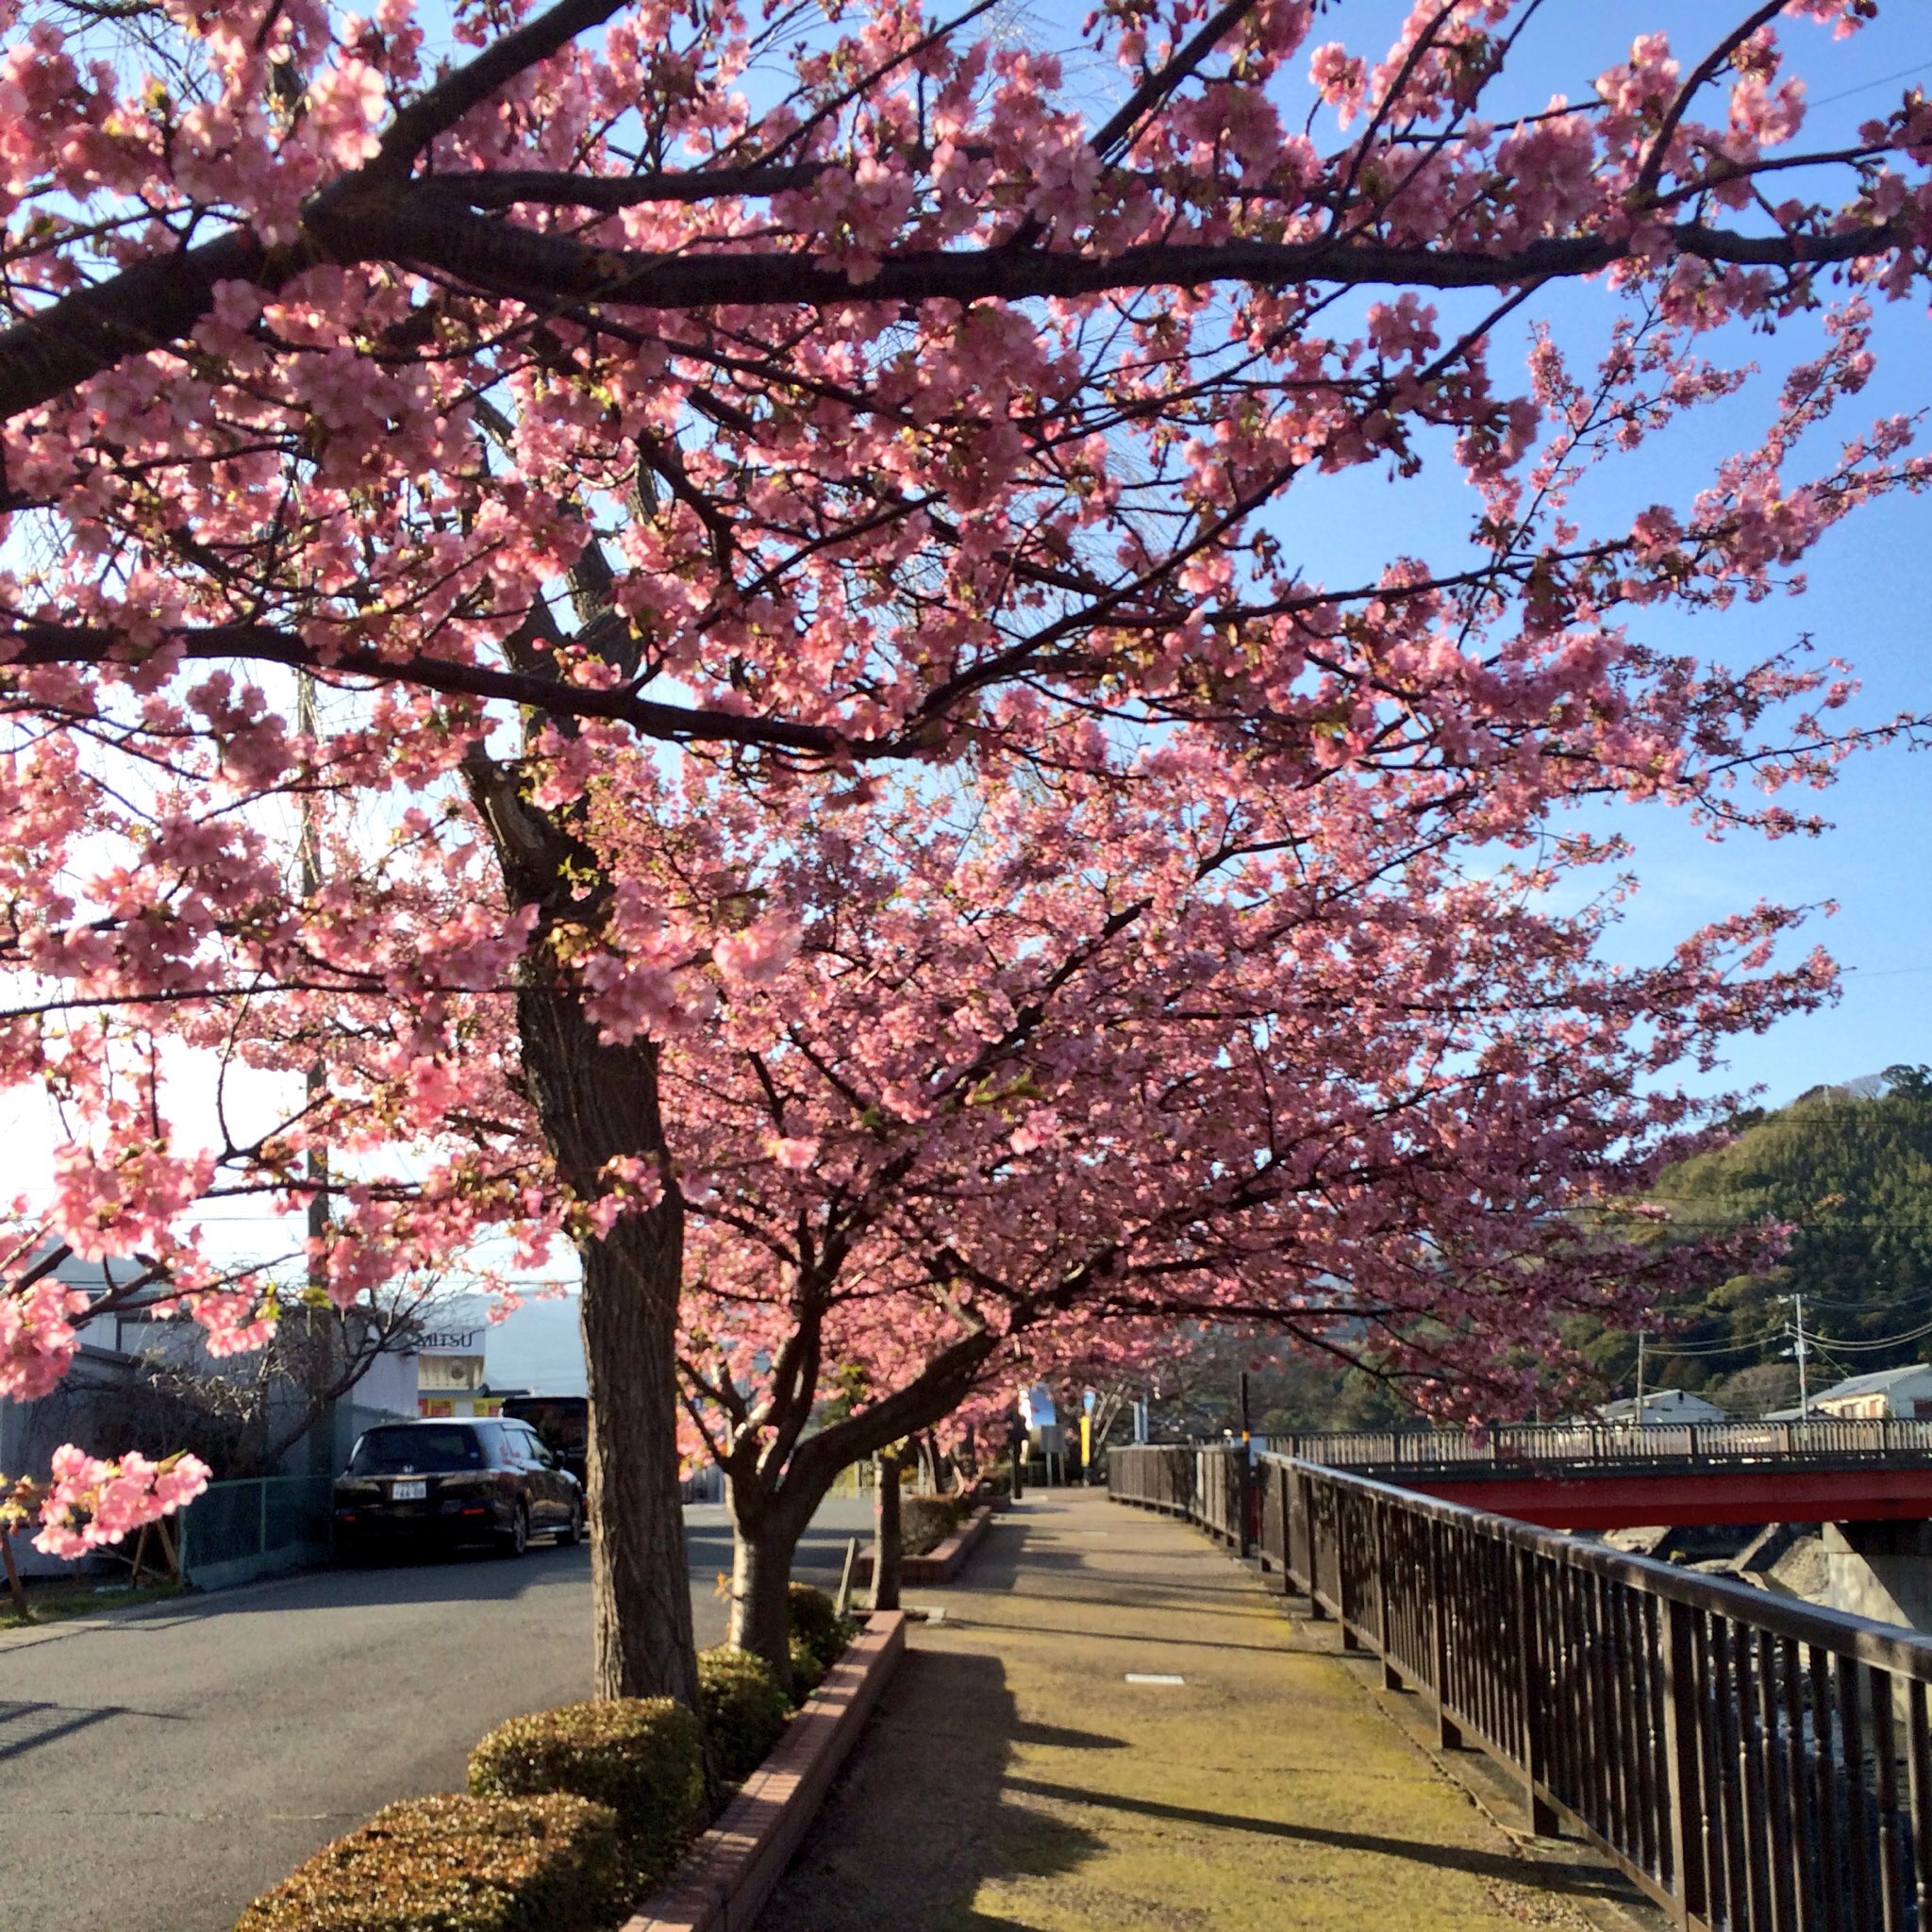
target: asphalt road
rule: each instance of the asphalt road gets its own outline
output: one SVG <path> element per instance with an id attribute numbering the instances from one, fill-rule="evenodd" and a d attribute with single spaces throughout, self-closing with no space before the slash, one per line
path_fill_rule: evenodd
<path id="1" fill-rule="evenodd" d="M 521 1561 L 467 1553 L 429 1563 L 313 1573 L 166 1607 L 0 1640 L 0 1924 L 41 1932 L 227 1932 L 243 1905 L 315 1849 L 397 1796 L 461 1788 L 468 1749 L 502 1718 L 582 1697 L 591 1690 L 588 1551 L 534 1546 Z M 725 1609 L 714 1584 L 731 1558 L 722 1507 L 694 1506 L 686 1511 L 693 1609 L 700 1646 L 722 1641 Z M 870 1525 L 867 1503 L 829 1502 L 803 1545 L 797 1574 L 822 1582 L 835 1577 L 845 1539 Z"/>

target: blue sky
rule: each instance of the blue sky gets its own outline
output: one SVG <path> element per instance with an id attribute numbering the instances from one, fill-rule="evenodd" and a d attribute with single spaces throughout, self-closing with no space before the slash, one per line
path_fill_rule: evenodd
<path id="1" fill-rule="evenodd" d="M 1605 952 L 1622 960 L 1654 958 L 1691 927 L 1763 898 L 1794 904 L 1836 900 L 1840 910 L 1808 929 L 1847 970 L 1837 1006 L 1736 1042 L 1727 1071 L 1709 1085 L 1760 1087 L 1774 1105 L 1816 1084 L 1876 1071 L 1894 1061 L 1932 1061 L 1932 891 L 1924 848 L 1932 839 L 1932 756 L 1896 744 L 1856 756 L 1830 791 L 1793 799 L 1835 822 L 1826 835 L 1771 842 L 1742 834 L 1714 844 L 1678 812 L 1625 806 L 1598 817 L 1634 841 L 1641 890 Z M 1849 658 L 1863 687 L 1846 716 L 1870 724 L 1902 711 L 1932 712 L 1925 643 L 1932 607 L 1932 496 L 1884 500 L 1851 516 L 1807 559 L 1807 592 L 1711 615 L 1636 613 L 1631 630 L 1647 642 L 1735 665 L 1768 658 L 1809 633 L 1822 655 Z M 1444 467 L 1399 485 L 1364 471 L 1285 506 L 1278 525 L 1310 575 L 1334 586 L 1363 580 L 1395 548 L 1441 560 L 1467 523 L 1469 499 Z M 1649 501 L 1687 502 L 1726 453 L 1753 442 L 1782 368 L 1817 349 L 1816 328 L 1801 322 L 1769 338 L 1737 331 L 1714 338 L 1707 352 L 1723 360 L 1758 362 L 1765 377 L 1734 402 L 1680 421 L 1638 460 L 1604 475 L 1591 499 L 1608 523 Z M 1932 8 L 1892 0 L 1874 27 L 1840 42 L 1804 23 L 1782 23 L 1783 41 L 1813 103 L 1803 142 L 1818 146 L 1853 134 L 1858 122 L 1895 104 L 1909 77 L 1932 83 Z M 1622 55 L 1635 32 L 1663 26 L 1687 67 L 1742 9 L 1725 3 L 1589 5 L 1552 0 L 1520 44 L 1508 106 L 1539 108 L 1557 91 L 1581 99 L 1590 79 Z M 1880 306 L 1874 338 L 1880 366 L 1865 395 L 1803 454 L 1818 460 L 1874 416 L 1932 407 L 1924 289 L 1907 302 Z M 1538 305 L 1579 360 L 1602 340 L 1612 307 L 1601 290 L 1583 285 Z M 1329 11 L 1316 31 L 1369 52 L 1407 8 L 1394 0 L 1353 0 Z M 1498 341 L 1494 375 L 1507 387 L 1512 364 Z"/>
<path id="2" fill-rule="evenodd" d="M 1932 756 L 1897 744 L 1857 756 L 1821 803 L 1835 826 L 1818 840 L 1707 841 L 1674 813 L 1624 810 L 1618 822 L 1638 842 L 1637 869 L 1645 885 L 1624 932 L 1633 955 L 1661 946 L 1685 926 L 1761 896 L 1798 903 L 1837 900 L 1840 910 L 1813 928 L 1847 972 L 1838 1006 L 1736 1043 L 1733 1072 L 1778 1103 L 1817 1083 L 1875 1071 L 1893 1061 L 1932 1061 L 1932 874 L 1925 847 L 1932 835 Z M 1932 622 L 1932 497 L 1898 497 L 1868 507 L 1831 533 L 1807 563 L 1807 593 L 1653 629 L 1655 641 L 1737 664 L 1774 652 L 1807 631 L 1823 652 L 1850 659 L 1863 686 L 1852 710 L 1860 721 L 1876 722 L 1900 711 L 1932 712 L 1927 644 Z M 1895 103 L 1906 74 L 1932 84 L 1932 8 L 1894 4 L 1874 28 L 1839 43 L 1788 22 L 1785 41 L 1811 82 L 1808 139 L 1852 133 L 1858 120 Z M 1932 369 L 1924 293 L 1880 310 L 1875 340 L 1880 367 L 1865 399 L 1871 414 L 1932 407 Z M 1677 452 L 1689 468 L 1723 454 L 1724 419 L 1681 425 Z M 1559 14 L 1622 30 L 1652 8 L 1557 6 Z M 1663 9 L 1686 25 L 1733 11 L 1706 6 Z M 1779 365 L 1776 342 L 1756 343 L 1769 374 Z"/>

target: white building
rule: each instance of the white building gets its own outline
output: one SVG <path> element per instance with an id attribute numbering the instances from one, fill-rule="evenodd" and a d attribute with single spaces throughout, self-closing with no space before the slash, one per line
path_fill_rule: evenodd
<path id="1" fill-rule="evenodd" d="M 1664 1389 L 1646 1392 L 1641 1399 L 1641 1416 L 1636 1398 L 1626 1398 L 1606 1405 L 1598 1413 L 1600 1421 L 1610 1424 L 1654 1426 L 1723 1422 L 1730 1420 L 1728 1412 L 1700 1396 L 1683 1390 Z"/>
<path id="2" fill-rule="evenodd" d="M 1849 1418 L 1932 1419 L 1932 1364 L 1917 1363 L 1847 1378 L 1811 1396 L 1809 1404 L 1812 1413 Z"/>
<path id="3" fill-rule="evenodd" d="M 510 1394 L 583 1395 L 589 1390 L 575 1291 L 561 1296 L 534 1295 L 491 1322 L 490 1302 L 471 1297 L 444 1305 L 425 1326 L 418 1344 L 417 1409 L 424 1417 L 497 1414 L 504 1397 Z"/>

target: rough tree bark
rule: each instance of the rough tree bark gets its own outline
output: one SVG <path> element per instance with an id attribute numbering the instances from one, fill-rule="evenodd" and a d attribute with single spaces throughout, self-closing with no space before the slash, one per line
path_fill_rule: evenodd
<path id="1" fill-rule="evenodd" d="M 697 1687 L 675 1432 L 677 1314 L 682 1268 L 682 1201 L 674 1188 L 655 1208 L 620 1218 L 607 1237 L 584 1239 L 581 1315 L 590 1392 L 588 1463 L 596 1689 L 601 1697 L 669 1695 L 696 1707 Z M 538 984 L 520 992 L 518 1013 L 525 1081 L 562 1179 L 586 1199 L 599 1191 L 604 1165 L 614 1157 L 662 1149 L 655 1050 L 643 1042 L 619 1046 L 600 1041 L 571 989 Z"/>
<path id="2" fill-rule="evenodd" d="M 901 1607 L 900 1591 L 903 1547 L 901 1507 L 901 1464 L 898 1451 L 887 1448 L 875 1457 L 874 1524 L 872 1607 L 874 1610 L 895 1610 Z"/>
<path id="3" fill-rule="evenodd" d="M 777 1441 L 763 1440 L 756 1427 L 742 1426 L 738 1441 L 719 1458 L 726 1478 L 734 1536 L 734 1574 L 728 1641 L 761 1655 L 786 1683 L 790 1681 L 788 1587 L 797 1541 L 841 1472 L 941 1421 L 958 1407 L 998 1344 L 995 1338 L 981 1331 L 962 1339 L 937 1357 L 907 1385 L 809 1436 L 796 1436 L 792 1424 L 810 1410 L 809 1381 L 799 1381 L 774 1405 Z M 812 1329 L 822 1315 L 806 1314 L 801 1328 Z M 799 1353 L 809 1356 L 814 1344 L 802 1335 Z"/>
<path id="4" fill-rule="evenodd" d="M 669 1695 L 695 1708 L 698 1695 L 676 1442 L 676 1339 L 683 1260 L 683 1201 L 669 1182 L 656 1207 L 623 1214 L 602 1239 L 586 1233 L 578 1241 L 583 1274 L 580 1309 L 590 1398 L 587 1513 L 591 1531 L 595 1690 L 601 1697 Z M 661 1162 L 665 1150 L 656 1048 L 646 1041 L 607 1042 L 584 1012 L 582 991 L 550 941 L 592 928 L 604 910 L 604 893 L 583 891 L 580 881 L 599 876 L 593 858 L 566 823 L 529 805 L 516 773 L 479 755 L 466 768 L 472 794 L 490 830 L 510 904 L 538 911 L 536 942 L 521 966 L 516 1008 L 524 1088 L 560 1181 L 587 1205 L 608 1191 L 608 1163 L 622 1156 Z"/>
<path id="5" fill-rule="evenodd" d="M 727 1641 L 762 1657 L 790 1689 L 790 1617 L 788 1594 L 793 1553 L 818 1499 L 813 1499 L 801 1512 L 796 1495 L 774 1500 L 753 1472 L 727 1473 L 726 1496 L 733 1526 L 733 1573 Z"/>

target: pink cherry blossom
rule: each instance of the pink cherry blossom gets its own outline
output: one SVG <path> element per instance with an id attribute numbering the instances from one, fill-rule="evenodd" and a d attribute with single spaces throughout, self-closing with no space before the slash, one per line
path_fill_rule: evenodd
<path id="1" fill-rule="evenodd" d="M 1840 759 L 1848 673 L 1825 658 L 1717 668 L 1658 647 L 1653 622 L 1795 591 L 1813 546 L 1874 501 L 1932 481 L 1911 422 L 1862 420 L 1877 303 L 1922 299 L 1932 223 L 1932 118 L 1901 90 L 1847 148 L 1804 92 L 1807 53 L 1871 8 L 1819 0 L 1681 45 L 1645 18 L 1612 66 L 1526 95 L 1514 53 L 1526 0 L 1421 0 L 1380 44 L 1300 0 L 1221 17 L 1134 1 L 1094 14 L 1086 51 L 1124 78 L 1109 103 L 1031 35 L 869 0 L 834 0 L 808 31 L 715 2 L 332 11 L 312 0 L 157 10 L 136 42 L 62 9 L 0 7 L 0 421 L 8 543 L 0 563 L 0 1082 L 59 1104 L 54 1197 L 8 1217 L 0 1276 L 0 1391 L 34 1396 L 58 1381 L 91 1308 L 172 1311 L 220 1352 L 259 1343 L 293 1282 L 346 1307 L 397 1275 L 470 1266 L 486 1285 L 575 1256 L 589 1309 L 641 1310 L 658 1363 L 682 1355 L 686 1427 L 779 1516 L 866 1434 L 992 1402 L 1018 1375 L 1144 1351 L 1176 1320 L 1266 1321 L 1324 1347 L 1365 1324 L 1400 1371 L 1523 1402 L 1569 1307 L 1632 1314 L 1664 1264 L 1569 1238 L 1708 1118 L 1700 1082 L 1729 1037 L 1830 995 L 1830 965 L 1794 952 L 1795 910 L 1756 907 L 1641 970 L 1602 963 L 1618 886 L 1559 918 L 1551 896 L 1620 857 L 1564 815 L 1606 797 L 1679 805 L 1717 832 L 1799 830 Z M 1397 542 L 1358 578 L 1321 570 L 1284 536 L 1368 483 Z M 76 1463 L 43 1534 L 69 1546 L 191 1480 Z M 606 1570 L 605 1689 L 691 1690 L 676 1629 L 658 1647 Z M 218 1265 L 198 1217 L 238 1199 L 287 1229 L 247 1264 Z M 676 1428 L 662 1379 L 599 1358 L 606 1405 L 660 1403 L 611 1444 Z M 35 1271 L 56 1251 L 101 1261 L 114 1281 L 89 1308 Z M 1440 477 L 1469 516 L 1445 537 L 1408 513 L 1408 479 Z M 1757 426 L 1712 459 L 1678 425 L 1711 405 Z M 864 1385 L 846 1435 L 804 1434 L 814 1402 Z M 668 1534 L 676 1495 L 664 1481 L 634 1507 Z"/>

